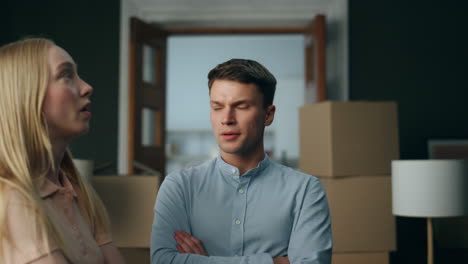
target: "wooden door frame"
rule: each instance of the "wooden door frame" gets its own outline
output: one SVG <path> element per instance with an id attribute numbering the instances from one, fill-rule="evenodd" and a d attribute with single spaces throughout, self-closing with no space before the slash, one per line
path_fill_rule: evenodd
<path id="1" fill-rule="evenodd" d="M 166 73 L 165 69 L 167 64 L 166 55 L 167 36 L 164 31 L 157 28 L 135 17 L 131 17 L 130 24 L 129 64 L 128 125 L 127 174 L 134 174 L 137 163 L 140 170 L 153 174 L 158 170 L 164 179 L 165 173 L 165 121 Z M 155 128 L 159 132 L 155 138 L 159 137 L 159 144 L 149 147 L 145 147 L 141 146 L 141 133 L 135 133 L 135 129 L 140 132 L 142 113 L 136 111 L 143 109 L 143 106 L 152 107 L 160 107 L 165 111 L 159 112 L 159 118 Z M 142 72 L 143 49 L 142 44 L 145 43 L 158 50 L 157 56 L 154 59 L 158 72 L 155 72 L 157 81 L 151 84 L 145 83 L 137 77 L 136 72 Z M 147 165 L 143 160 L 147 157 L 153 157 L 153 160 L 157 161 L 156 168 Z M 160 100 L 151 100 L 141 95 L 144 93 Z M 135 145 L 135 139 L 140 139 L 136 141 L 139 145 Z"/>
<path id="2" fill-rule="evenodd" d="M 169 35 L 209 35 L 242 34 L 303 34 L 307 31 L 307 26 L 291 26 L 289 27 L 171 27 L 165 28 Z"/>
<path id="3" fill-rule="evenodd" d="M 246 35 L 281 34 L 301 34 L 306 37 L 312 35 L 318 36 L 317 37 L 313 47 L 315 52 L 305 52 L 304 56 L 305 66 L 305 88 L 308 84 L 312 80 L 316 81 L 316 102 L 325 101 L 327 95 L 325 76 L 326 71 L 325 64 L 325 33 L 323 29 L 325 25 L 325 15 L 316 15 L 309 25 L 299 26 L 283 26 L 261 27 L 214 27 L 210 26 L 178 27 L 160 27 L 167 35 L 167 37 L 171 36 L 204 35 Z M 130 175 L 133 171 L 133 167 L 131 162 L 134 157 L 133 149 L 134 139 L 134 133 L 133 128 L 135 124 L 134 115 L 130 113 L 128 122 L 129 126 L 128 131 L 128 160 L 130 163 L 127 169 Z M 132 85 L 130 85 L 129 98 L 129 110 L 134 109 L 135 99 L 134 91 L 132 91 Z M 130 41 L 130 57 L 135 59 L 134 48 L 134 43 Z M 130 70 L 129 82 L 134 84 L 135 80 L 134 73 Z M 311 53 L 317 54 L 315 59 L 316 65 L 310 62 Z M 135 67 L 135 61 L 130 59 L 130 69 Z M 313 71 L 312 79 L 308 73 Z M 167 67 L 167 60 L 164 62 Z M 322 49 L 323 53 L 318 52 Z"/>
<path id="4" fill-rule="evenodd" d="M 316 15 L 309 25 L 299 26 L 285 26 L 263 27 L 212 27 L 208 26 L 180 27 L 168 27 L 164 28 L 168 35 L 169 36 L 179 35 L 177 36 L 196 35 L 248 35 L 253 34 L 257 35 L 270 34 L 301 34 L 307 37 L 310 33 L 316 36 L 316 41 L 314 44 L 314 53 L 318 56 L 313 60 L 316 60 L 315 69 L 313 64 L 311 65 L 308 57 L 314 55 L 306 52 L 304 55 L 305 66 L 305 85 L 306 87 L 311 80 L 309 72 L 313 71 L 316 83 L 316 101 L 318 102 L 327 100 L 326 77 L 326 58 L 325 23 L 325 15 Z M 319 52 L 321 50 L 324 52 Z"/>

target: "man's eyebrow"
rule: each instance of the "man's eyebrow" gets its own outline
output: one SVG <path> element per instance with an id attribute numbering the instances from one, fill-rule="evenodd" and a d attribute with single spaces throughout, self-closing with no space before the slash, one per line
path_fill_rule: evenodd
<path id="1" fill-rule="evenodd" d="M 245 99 L 241 99 L 230 103 L 230 105 L 235 107 L 243 104 L 248 104 L 252 103 L 252 100 Z"/>
<path id="2" fill-rule="evenodd" d="M 243 99 L 244 100 L 239 100 L 232 103 L 232 105 L 248 104 L 252 101 L 251 100 Z"/>
<path id="3" fill-rule="evenodd" d="M 247 104 L 251 103 L 251 100 L 246 99 L 242 99 L 237 101 L 235 101 L 228 104 L 231 105 L 235 106 L 243 104 Z M 210 104 L 223 105 L 225 104 L 215 100 L 212 100 L 211 99 Z"/>

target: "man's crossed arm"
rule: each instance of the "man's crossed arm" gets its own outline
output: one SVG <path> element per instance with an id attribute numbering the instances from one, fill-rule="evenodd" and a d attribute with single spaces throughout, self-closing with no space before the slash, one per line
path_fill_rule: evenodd
<path id="1" fill-rule="evenodd" d="M 187 232 L 183 231 L 176 231 L 174 235 L 174 237 L 177 243 L 177 249 L 180 253 L 191 254 L 195 254 L 204 256 L 208 256 L 204 249 L 202 242 L 198 239 L 188 234 Z M 273 263 L 276 264 L 290 264 L 289 259 L 286 257 L 276 257 L 278 258 L 273 258 Z"/>
<path id="2" fill-rule="evenodd" d="M 287 252 L 288 256 L 274 258 L 267 252 L 241 256 L 209 256 L 203 246 L 203 242 L 187 233 L 192 231 L 191 215 L 186 206 L 191 204 L 190 195 L 184 192 L 183 186 L 189 185 L 189 183 L 181 182 L 180 178 L 167 176 L 159 191 L 155 208 L 155 214 L 151 237 L 151 264 L 248 264 L 252 263 L 259 264 L 331 264 L 331 228 L 326 197 L 321 185 L 308 180 L 307 185 L 311 188 L 304 188 L 304 194 L 299 202 L 298 209 L 294 216 Z"/>

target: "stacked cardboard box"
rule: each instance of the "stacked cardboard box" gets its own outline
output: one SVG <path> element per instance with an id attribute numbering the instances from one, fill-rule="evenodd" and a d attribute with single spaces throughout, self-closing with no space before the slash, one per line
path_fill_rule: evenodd
<path id="1" fill-rule="evenodd" d="M 437 246 L 441 248 L 454 249 L 468 249 L 468 219 L 467 215 L 462 217 L 443 218 L 434 219 L 434 226 L 435 238 L 437 242 Z"/>
<path id="2" fill-rule="evenodd" d="M 161 177 L 157 176 L 92 176 L 92 182 L 93 186 L 105 205 L 111 221 L 111 230 L 114 244 L 118 247 L 126 262 L 127 263 L 150 263 L 150 237 L 153 218 L 153 209 L 157 194 L 160 185 Z"/>
<path id="3" fill-rule="evenodd" d="M 375 253 L 347 253 L 333 254 L 332 264 L 388 264 L 389 262 L 389 257 L 387 252 L 379 252 Z"/>
<path id="4" fill-rule="evenodd" d="M 396 104 L 391 102 L 323 102 L 318 104 L 306 105 L 300 109 L 300 157 L 299 166 L 302 171 L 320 178 L 327 194 L 332 220 L 332 227 L 334 247 L 333 252 L 333 264 L 350 263 L 360 263 L 387 264 L 389 257 L 388 252 L 396 249 L 396 233 L 395 220 L 391 210 L 391 160 L 399 159 L 399 147 Z"/>

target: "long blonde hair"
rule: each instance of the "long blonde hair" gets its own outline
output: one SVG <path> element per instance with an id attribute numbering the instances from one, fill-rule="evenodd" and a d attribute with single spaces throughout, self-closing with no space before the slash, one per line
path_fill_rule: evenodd
<path id="1" fill-rule="evenodd" d="M 52 171 L 61 170 L 78 189 L 79 197 L 79 207 L 83 215 L 91 227 L 91 233 L 99 229 L 109 233 L 109 223 L 107 214 L 102 203 L 94 191 L 79 175 L 72 161 L 71 154 L 67 149 L 59 168 L 54 168 L 52 145 L 49 138 L 46 120 L 42 112 L 43 103 L 50 76 L 48 61 L 49 48 L 55 44 L 50 40 L 39 38 L 33 38 L 19 41 L 0 47 L 0 210 L 0 260 L 2 257 L 4 248 L 3 239 L 10 240 L 6 223 L 6 211 L 8 190 L 18 191 L 26 200 L 29 207 L 36 213 L 32 223 L 36 223 L 35 230 L 32 235 L 42 241 L 46 249 L 50 250 L 50 242 L 54 241 L 57 246 L 62 249 L 67 258 L 71 258 L 66 243 L 51 220 L 40 196 L 38 188 L 46 180 L 46 175 Z"/>

